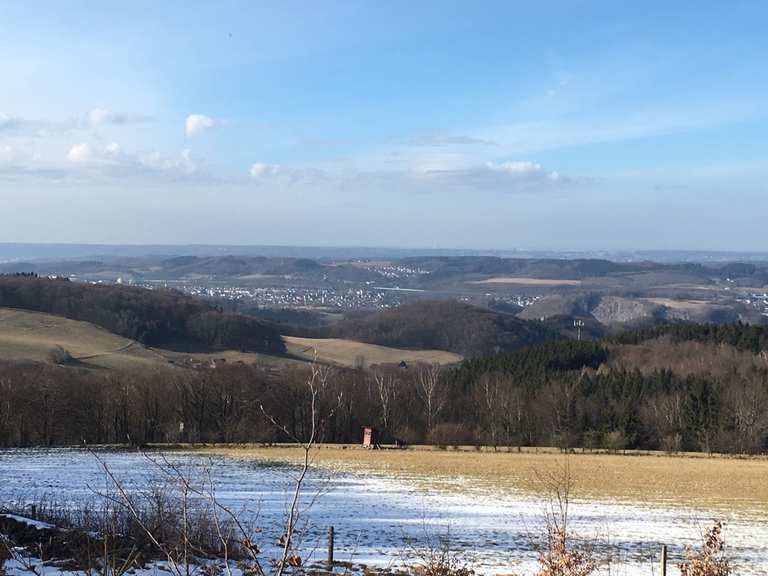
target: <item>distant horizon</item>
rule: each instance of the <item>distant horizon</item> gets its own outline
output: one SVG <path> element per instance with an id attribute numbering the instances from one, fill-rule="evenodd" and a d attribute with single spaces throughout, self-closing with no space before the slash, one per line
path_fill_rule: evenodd
<path id="1" fill-rule="evenodd" d="M 733 258 L 757 261 L 768 260 L 768 251 L 749 250 L 657 249 L 613 250 L 609 249 L 582 250 L 570 249 L 500 248 L 467 248 L 411 246 L 337 245 L 261 244 L 161 243 L 137 243 L 133 244 L 77 242 L 2 242 L 0 244 L 0 259 L 12 256 L 14 248 L 22 253 L 14 259 L 23 258 L 24 252 L 33 251 L 39 255 L 28 254 L 30 259 L 61 258 L 76 258 L 100 256 L 124 257 L 153 256 L 242 256 L 301 257 L 305 254 L 309 257 L 325 258 L 338 257 L 361 258 L 380 256 L 406 257 L 410 255 L 427 256 L 487 256 L 533 258 L 561 257 L 565 259 L 590 258 L 611 260 L 611 257 L 626 258 L 634 255 L 653 260 L 652 256 L 662 257 L 663 262 L 676 261 L 675 257 L 689 256 L 681 261 L 697 261 L 697 256 L 704 260 L 727 261 Z M 56 254 L 45 256 L 46 248 L 63 254 L 71 250 L 70 255 Z"/>

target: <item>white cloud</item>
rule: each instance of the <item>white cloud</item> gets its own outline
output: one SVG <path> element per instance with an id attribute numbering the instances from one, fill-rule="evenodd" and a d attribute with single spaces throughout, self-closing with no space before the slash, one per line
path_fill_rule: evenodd
<path id="1" fill-rule="evenodd" d="M 68 161 L 76 163 L 81 163 L 90 162 L 93 158 L 93 152 L 91 146 L 87 143 L 80 143 L 72 146 L 66 156 Z"/>
<path id="2" fill-rule="evenodd" d="M 11 173 L 21 173 L 27 171 L 34 171 L 35 167 L 41 164 L 41 158 L 39 154 L 31 151 L 28 147 L 9 144 L 4 144 L 0 146 L 0 175 Z"/>
<path id="3" fill-rule="evenodd" d="M 71 147 L 66 157 L 69 162 L 80 164 L 114 164 L 130 159 L 123 154 L 122 148 L 118 143 L 113 142 L 102 148 L 97 148 L 88 143 L 83 142 L 75 145 Z"/>
<path id="4" fill-rule="evenodd" d="M 165 156 L 156 151 L 135 153 L 124 151 L 120 144 L 113 142 L 103 147 L 84 142 L 72 146 L 66 156 L 69 166 L 66 170 L 68 174 L 79 178 L 88 177 L 100 179 L 141 177 L 142 178 L 152 177 L 177 178 L 195 175 L 205 177 L 205 174 L 200 174 L 200 161 L 194 157 L 190 150 L 186 149 L 176 156 Z M 45 168 L 56 168 L 55 164 L 47 163 Z"/>
<path id="5" fill-rule="evenodd" d="M 540 164 L 529 161 L 508 161 L 499 163 L 488 162 L 486 165 L 487 169 L 493 172 L 499 172 L 516 178 L 525 179 L 544 177 L 556 180 L 560 178 L 558 173 L 545 170 Z"/>
<path id="6" fill-rule="evenodd" d="M 271 182 L 272 183 L 278 182 L 282 185 L 319 185 L 333 182 L 338 185 L 350 178 L 351 174 L 332 174 L 324 170 L 311 166 L 290 166 L 258 162 L 251 165 L 248 172 L 251 179 L 258 184 Z"/>
<path id="7" fill-rule="evenodd" d="M 187 137 L 190 138 L 198 135 L 210 129 L 224 125 L 224 121 L 201 114 L 191 114 L 186 118 L 185 125 L 185 132 Z"/>
<path id="8" fill-rule="evenodd" d="M 261 178 L 265 177 L 272 176 L 279 174 L 281 170 L 279 165 L 262 163 L 255 163 L 250 167 L 249 173 L 252 178 Z"/>

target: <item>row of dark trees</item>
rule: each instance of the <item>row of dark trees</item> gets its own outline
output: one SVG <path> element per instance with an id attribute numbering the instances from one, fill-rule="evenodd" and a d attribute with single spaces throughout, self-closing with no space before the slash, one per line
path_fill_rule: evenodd
<path id="1" fill-rule="evenodd" d="M 627 332 L 618 336 L 614 339 L 617 343 L 626 344 L 635 344 L 668 335 L 673 342 L 689 341 L 729 345 L 739 350 L 751 352 L 757 354 L 768 350 L 768 326 L 762 325 L 754 325 L 737 322 L 722 324 L 698 324 L 688 323 L 665 325 L 634 331 Z"/>
<path id="2" fill-rule="evenodd" d="M 375 367 L 366 370 L 333 369 L 322 399 L 337 406 L 321 440 L 328 442 L 359 443 L 363 426 L 378 426 L 387 442 L 397 438 L 410 443 L 431 443 L 440 445 L 547 446 L 622 449 L 692 450 L 710 452 L 757 453 L 768 449 L 768 364 L 739 371 L 681 375 L 666 369 L 643 371 L 610 363 L 614 352 L 598 344 L 563 341 L 485 359 L 471 360 L 452 370 L 435 366 Z M 88 443 L 217 442 L 273 442 L 287 439 L 264 419 L 265 413 L 288 425 L 291 435 L 302 437 L 309 425 L 306 368 L 290 368 L 277 372 L 241 364 L 196 371 L 178 370 L 132 375 L 101 374 L 82 369 L 40 365 L 1 364 L 0 369 L 0 446 L 14 446 Z"/>

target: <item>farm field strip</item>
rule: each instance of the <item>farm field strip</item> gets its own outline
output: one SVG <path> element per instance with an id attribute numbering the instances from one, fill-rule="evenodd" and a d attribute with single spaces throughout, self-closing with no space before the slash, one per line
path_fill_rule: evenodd
<path id="1" fill-rule="evenodd" d="M 337 559 L 383 567 L 419 561 L 418 551 L 446 537 L 450 547 L 481 574 L 534 574 L 536 556 L 532 539 L 541 532 L 541 516 L 547 500 L 524 490 L 488 491 L 469 476 L 427 476 L 420 483 L 415 475 L 402 475 L 387 469 L 334 471 L 318 467 L 312 471 L 305 495 L 306 502 L 320 495 L 302 520 L 304 528 L 303 553 L 321 555 L 328 525 L 337 528 Z M 639 501 L 627 502 L 578 496 L 574 499 L 570 516 L 574 532 L 594 542 L 599 551 L 612 553 L 621 560 L 618 573 L 628 576 L 645 576 L 650 573 L 661 543 L 670 544 L 672 563 L 680 560 L 684 545 L 697 543 L 701 528 L 711 523 L 711 511 L 693 506 L 685 508 Z M 199 464 L 210 463 L 214 472 L 219 500 L 239 510 L 246 502 L 255 505 L 262 531 L 259 544 L 266 558 L 276 554 L 276 540 L 282 532 L 282 520 L 290 494 L 292 467 L 280 461 L 276 450 L 274 460 L 256 461 L 249 457 L 235 457 L 186 452 L 169 452 L 169 457 L 191 473 Z M 104 482 L 97 461 L 83 450 L 0 450 L 0 503 L 44 494 L 50 499 L 72 501 L 93 496 L 86 486 Z M 765 515 L 734 510 L 724 515 L 727 522 L 725 533 L 738 575 L 753 576 L 768 571 L 768 523 Z M 142 483 L 151 477 L 152 467 L 144 457 L 134 452 L 102 453 L 112 471 L 124 481 Z M 598 573 L 608 575 L 608 567 L 603 565 Z"/>
<path id="2" fill-rule="evenodd" d="M 408 363 L 421 362 L 430 363 L 451 364 L 461 361 L 462 357 L 454 353 L 438 350 L 408 350 L 358 342 L 352 340 L 328 338 L 308 338 L 284 336 L 288 351 L 294 355 L 310 360 L 317 354 L 318 360 L 348 366 L 353 366 L 357 358 L 364 359 L 366 364 L 397 363 L 404 361 Z"/>
<path id="3" fill-rule="evenodd" d="M 330 470 L 380 473 L 413 479 L 427 485 L 436 479 L 451 478 L 471 483 L 476 489 L 490 492 L 541 493 L 541 473 L 557 471 L 567 462 L 575 484 L 575 493 L 582 498 L 610 499 L 684 506 L 698 506 L 724 511 L 736 508 L 768 515 L 768 458 L 750 458 L 708 457 L 704 455 L 666 455 L 661 453 L 637 455 L 597 454 L 572 454 L 567 457 L 552 449 L 524 449 L 520 452 L 429 449 L 425 447 L 415 447 L 405 450 L 366 450 L 355 447 L 320 445 L 313 453 L 313 463 Z M 294 447 L 243 447 L 202 447 L 204 453 L 259 460 L 298 463 L 301 453 Z"/>
<path id="4" fill-rule="evenodd" d="M 582 284 L 582 280 L 568 279 L 552 279 L 529 277 L 499 276 L 477 281 L 471 281 L 470 284 L 476 284 L 480 285 L 487 284 L 509 284 L 518 285 L 541 286 L 574 286 Z"/>

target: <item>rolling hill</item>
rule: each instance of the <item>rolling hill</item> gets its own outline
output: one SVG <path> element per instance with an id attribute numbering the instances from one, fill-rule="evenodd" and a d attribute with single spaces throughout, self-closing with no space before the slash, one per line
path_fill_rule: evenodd
<path id="1" fill-rule="evenodd" d="M 153 369 L 170 367 L 166 359 L 137 342 L 114 334 L 91 323 L 72 320 L 63 317 L 43 313 L 4 308 L 0 308 L 0 360 L 23 362 L 37 362 L 74 365 L 86 367 L 124 370 Z"/>
<path id="2" fill-rule="evenodd" d="M 322 335 L 331 338 L 342 338 L 386 346 L 416 349 L 434 349 L 448 351 L 467 357 L 485 355 L 514 350 L 528 345 L 560 338 L 558 332 L 539 323 L 522 320 L 510 315 L 453 301 L 424 301 L 372 314 L 362 319 L 342 321 L 322 330 Z"/>
<path id="3" fill-rule="evenodd" d="M 251 317 L 237 314 L 227 314 L 210 304 L 172 290 L 152 290 L 127 286 L 78 283 L 59 278 L 40 278 L 33 275 L 0 276 L 0 306 L 53 314 L 74 320 L 89 322 L 116 334 L 149 346 L 172 347 L 187 350 L 236 348 L 241 350 L 277 354 L 284 353 L 285 347 L 278 331 L 270 325 Z"/>
<path id="4" fill-rule="evenodd" d="M 219 350 L 207 352 L 183 352 L 159 348 L 150 348 L 136 341 L 119 336 L 93 324 L 44 313 L 5 308 L 0 308 L 0 361 L 45 363 L 76 367 L 120 371 L 160 370 L 209 367 L 224 363 L 240 363 L 279 367 L 312 361 L 316 357 L 319 362 L 348 367 L 363 365 L 409 363 L 426 363 L 453 364 L 462 360 L 460 355 L 438 350 L 407 350 L 339 339 L 322 339 L 286 337 L 287 355 L 274 355 L 234 350 Z"/>

